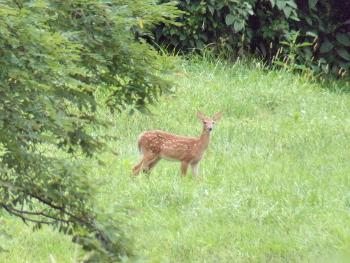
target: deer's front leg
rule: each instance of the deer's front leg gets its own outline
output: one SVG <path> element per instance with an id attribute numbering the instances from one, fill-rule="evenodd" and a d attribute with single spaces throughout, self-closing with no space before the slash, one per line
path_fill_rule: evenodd
<path id="1" fill-rule="evenodd" d="M 185 161 L 182 161 L 181 164 L 181 172 L 182 176 L 186 176 L 187 171 L 189 163 Z"/>
<path id="2" fill-rule="evenodd" d="M 196 163 L 191 163 L 192 172 L 195 177 L 197 177 L 198 174 L 199 162 L 194 162 Z"/>

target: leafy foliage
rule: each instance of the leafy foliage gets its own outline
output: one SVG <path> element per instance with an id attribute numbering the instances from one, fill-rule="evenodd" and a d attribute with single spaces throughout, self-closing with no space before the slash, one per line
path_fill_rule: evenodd
<path id="1" fill-rule="evenodd" d="M 350 15 L 348 11 L 350 7 L 350 1 L 328 0 L 311 0 L 307 1 L 291 0 L 271 0 L 267 1 L 255 0 L 222 0 L 218 1 L 208 0 L 197 0 L 193 1 L 181 0 L 178 5 L 180 9 L 186 11 L 178 20 L 183 25 L 179 28 L 172 26 L 159 26 L 155 31 L 155 36 L 158 41 L 172 48 L 180 49 L 184 52 L 195 49 L 201 49 L 209 44 L 215 51 L 231 56 L 241 56 L 247 53 L 257 54 L 269 61 L 276 59 L 276 53 L 284 58 L 289 56 L 289 52 L 294 52 L 281 42 L 289 39 L 294 30 L 298 32 L 297 43 L 313 43 L 312 47 L 308 45 L 298 49 L 297 55 L 304 65 L 315 72 L 334 73 L 340 76 L 349 76 L 350 60 Z"/>
<path id="2" fill-rule="evenodd" d="M 30 1 L 0 1 L 0 108 L 0 207 L 12 215 L 19 217 L 25 222 L 34 222 L 37 228 L 45 224 L 53 226 L 65 233 L 74 234 L 74 240 L 82 245 L 85 250 L 93 252 L 85 261 L 115 261 L 128 256 L 132 256 L 132 252 L 122 232 L 111 217 L 99 213 L 93 203 L 94 193 L 93 183 L 89 180 L 87 168 L 80 164 L 79 154 L 90 157 L 104 148 L 103 138 L 97 138 L 91 135 L 91 127 L 108 124 L 98 120 L 95 116 L 97 105 L 94 94 L 98 88 L 103 89 L 108 96 L 107 105 L 112 109 L 122 110 L 125 105 L 131 105 L 140 110 L 172 85 L 160 77 L 160 73 L 168 69 L 166 62 L 146 43 L 135 39 L 134 29 L 147 33 L 152 26 L 160 22 L 166 23 L 178 13 L 172 3 L 157 5 L 151 0 L 138 0 L 130 2 L 125 0 L 107 1 L 89 0 L 67 1 L 46 0 Z M 61 158 L 51 152 L 62 152 Z"/>
<path id="3" fill-rule="evenodd" d="M 302 56 L 316 62 L 309 66 L 311 66 L 313 70 L 317 71 L 321 70 L 326 73 L 331 72 L 343 76 L 349 76 L 350 62 L 350 14 L 348 10 L 350 10 L 350 1 L 309 0 L 307 5 L 303 4 L 302 2 L 298 3 L 299 11 L 302 21 L 296 25 L 301 27 L 304 38 L 314 42 L 313 48 L 309 47 L 304 49 Z"/>
<path id="4" fill-rule="evenodd" d="M 165 42 L 173 47 L 184 50 L 190 48 L 200 49 L 208 44 L 215 43 L 219 49 L 224 48 L 230 49 L 240 45 L 240 41 L 239 37 L 245 29 L 248 17 L 253 14 L 253 5 L 256 0 L 244 1 L 202 1 L 197 0 L 193 1 L 184 0 L 179 2 L 179 8 L 185 12 L 178 21 L 182 23 L 182 27 L 158 27 L 155 32 L 156 39 L 161 42 Z"/>

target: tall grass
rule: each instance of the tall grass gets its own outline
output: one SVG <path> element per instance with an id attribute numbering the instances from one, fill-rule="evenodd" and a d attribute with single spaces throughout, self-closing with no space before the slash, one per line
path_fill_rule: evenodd
<path id="1" fill-rule="evenodd" d="M 118 136 L 119 140 L 112 142 L 108 145 L 120 154 L 116 156 L 107 152 L 100 157 L 107 165 L 102 168 L 91 163 L 90 176 L 104 181 L 96 201 L 101 208 L 110 209 L 116 206 L 126 206 L 130 208 L 129 213 L 124 219 L 125 226 L 138 254 L 147 262 L 333 262 L 346 257 L 350 247 L 350 95 L 341 90 L 349 90 L 349 83 L 332 83 L 327 87 L 283 71 L 267 71 L 257 62 L 248 63 L 237 62 L 232 65 L 224 65 L 220 62 L 193 58 L 189 61 L 182 61 L 179 71 L 172 76 L 179 88 L 174 94 L 165 96 L 152 109 L 152 115 L 113 115 L 101 109 L 101 118 L 109 118 L 114 124 L 108 131 L 96 130 L 96 133 L 107 132 Z M 141 175 L 135 178 L 130 177 L 132 167 L 139 159 L 135 140 L 140 132 L 151 129 L 160 129 L 183 135 L 199 135 L 202 126 L 195 116 L 197 108 L 210 115 L 222 109 L 224 115 L 213 131 L 212 142 L 200 166 L 202 181 L 198 182 L 189 175 L 185 178 L 180 178 L 179 163 L 162 161 L 158 164 L 149 177 Z M 68 238 L 46 228 L 34 233 L 13 218 L 5 218 L 4 224 L 13 237 L 7 245 L 9 252 L 0 254 L 0 262 L 75 262 L 79 250 L 69 242 Z"/>

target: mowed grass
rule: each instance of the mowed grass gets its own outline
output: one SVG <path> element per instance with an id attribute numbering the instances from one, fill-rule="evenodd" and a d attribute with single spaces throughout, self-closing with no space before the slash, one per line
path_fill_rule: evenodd
<path id="1" fill-rule="evenodd" d="M 119 136 L 118 140 L 108 145 L 118 152 L 118 156 L 106 153 L 99 157 L 107 164 L 102 168 L 91 164 L 91 177 L 104 180 L 97 198 L 98 206 L 111 209 L 117 205 L 128 206 L 132 212 L 125 219 L 126 233 L 134 243 L 135 251 L 145 262 L 332 262 L 345 260 L 350 250 L 350 96 L 348 83 L 333 83 L 329 86 L 313 83 L 302 77 L 281 71 L 269 71 L 262 69 L 258 61 L 247 64 L 238 62 L 232 65 L 197 60 L 182 63 L 178 72 L 172 77 L 178 85 L 178 90 L 172 95 L 164 96 L 152 110 L 153 115 L 136 114 L 132 116 L 125 114 L 116 116 L 101 110 L 101 117 L 110 119 L 115 124 L 107 132 Z M 179 163 L 162 161 L 155 167 L 149 178 L 143 175 L 134 178 L 130 177 L 132 166 L 138 162 L 137 137 L 143 130 L 160 129 L 178 134 L 196 136 L 201 133 L 201 124 L 195 117 L 197 108 L 210 115 L 223 110 L 223 117 L 214 129 L 210 146 L 200 165 L 201 180 L 197 181 L 190 174 L 185 178 L 180 178 Z M 47 228 L 33 233 L 19 221 L 6 217 L 5 226 L 13 236 L 6 246 L 10 252 L 0 254 L 0 262 L 73 262 L 77 260 L 78 247 L 69 242 L 69 238 Z M 97 133 L 106 132 L 98 129 Z"/>

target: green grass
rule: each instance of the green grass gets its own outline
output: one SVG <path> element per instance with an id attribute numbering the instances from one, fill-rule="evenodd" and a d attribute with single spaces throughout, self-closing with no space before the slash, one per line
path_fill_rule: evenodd
<path id="1" fill-rule="evenodd" d="M 112 209 L 116 204 L 132 207 L 132 212 L 125 220 L 128 236 L 133 240 L 136 252 L 147 262 L 333 262 L 342 259 L 350 249 L 350 103 L 349 84 L 339 82 L 327 87 L 283 71 L 266 71 L 257 63 L 246 64 L 238 62 L 230 66 L 225 66 L 220 63 L 193 60 L 183 63 L 179 72 L 173 77 L 179 87 L 174 95 L 164 96 L 158 105 L 152 108 L 152 117 L 139 114 L 114 116 L 105 111 L 101 112 L 101 117 L 112 119 L 115 125 L 107 132 L 119 136 L 119 140 L 109 145 L 119 153 L 118 157 L 107 152 L 100 157 L 107 165 L 103 168 L 92 165 L 90 176 L 104 180 L 97 198 L 99 206 Z M 200 135 L 201 125 L 195 116 L 197 108 L 208 114 L 222 110 L 224 115 L 213 132 L 212 142 L 200 166 L 202 179 L 199 183 L 190 174 L 185 178 L 180 178 L 179 163 L 162 161 L 156 167 L 149 178 L 141 175 L 135 179 L 129 176 L 132 167 L 139 159 L 136 143 L 138 134 L 145 130 L 160 129 L 183 135 Z M 46 228 L 33 233 L 19 221 L 6 217 L 4 224 L 13 237 L 6 246 L 10 252 L 0 254 L 0 262 L 73 262 L 77 259 L 78 247 L 69 242 L 69 238 Z"/>

